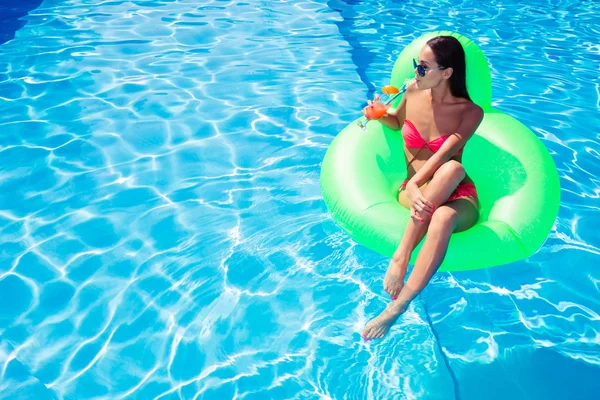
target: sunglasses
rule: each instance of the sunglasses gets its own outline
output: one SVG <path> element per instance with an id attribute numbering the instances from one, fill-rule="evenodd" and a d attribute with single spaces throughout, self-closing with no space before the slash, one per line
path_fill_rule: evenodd
<path id="1" fill-rule="evenodd" d="M 420 64 L 418 64 L 416 59 L 413 59 L 413 65 L 415 69 L 416 67 L 418 74 L 422 77 L 424 77 L 426 72 L 426 71 L 433 70 L 442 70 L 447 68 L 445 67 L 427 68 Z"/>

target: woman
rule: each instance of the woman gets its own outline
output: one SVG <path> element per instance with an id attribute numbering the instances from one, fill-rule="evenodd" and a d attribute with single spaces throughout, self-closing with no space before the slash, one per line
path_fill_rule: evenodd
<path id="1" fill-rule="evenodd" d="M 452 36 L 439 36 L 428 41 L 419 54 L 419 60 L 414 60 L 416 79 L 408 88 L 397 108 L 388 112 L 380 121 L 391 129 L 401 130 L 405 141 L 404 150 L 407 162 L 407 179 L 400 188 L 398 197 L 399 203 L 410 209 L 411 218 L 400 243 L 392 258 L 384 280 L 384 288 L 393 300 L 379 316 L 368 323 L 362 334 L 364 339 L 382 338 L 400 315 L 406 310 L 409 304 L 426 285 L 443 260 L 452 233 L 465 230 L 473 226 L 479 218 L 479 204 L 475 186 L 461 164 L 463 148 L 483 119 L 483 110 L 471 101 L 466 88 L 466 72 L 465 53 L 459 41 Z M 428 232 L 427 236 L 410 275 L 404 285 L 410 254 Z"/>

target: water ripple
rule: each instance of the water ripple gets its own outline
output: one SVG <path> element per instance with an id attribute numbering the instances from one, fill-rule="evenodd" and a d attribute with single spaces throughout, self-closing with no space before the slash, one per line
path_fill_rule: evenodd
<path id="1" fill-rule="evenodd" d="M 27 24 L 1 46 L 0 99 L 4 104 L 0 140 L 0 305 L 1 393 L 15 397 L 30 392 L 38 398 L 400 398 L 445 398 L 456 390 L 462 399 L 477 398 L 492 387 L 501 398 L 574 398 L 592 391 L 600 357 L 594 345 L 599 340 L 600 242 L 595 232 L 600 192 L 598 115 L 600 95 L 597 13 L 592 2 L 546 0 L 527 3 L 420 2 L 310 0 L 276 2 L 182 1 L 46 1 L 26 17 Z M 461 31 L 476 41 L 491 61 L 494 105 L 531 127 L 551 153 L 561 176 L 562 202 L 558 219 L 543 249 L 527 260 L 494 269 L 457 274 L 439 274 L 380 343 L 360 341 L 359 331 L 389 301 L 381 287 L 388 260 L 353 242 L 331 219 L 322 201 L 319 185 L 320 164 L 333 136 L 354 118 L 370 92 L 386 83 L 398 52 L 421 32 L 443 28 Z M 536 386 L 534 371 L 574 371 L 577 386 L 556 377 Z M 490 375 L 503 385 L 496 389 Z"/>

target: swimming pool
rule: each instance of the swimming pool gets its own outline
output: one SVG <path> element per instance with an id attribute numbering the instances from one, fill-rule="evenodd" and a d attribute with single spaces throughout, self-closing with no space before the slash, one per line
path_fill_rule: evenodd
<path id="1" fill-rule="evenodd" d="M 0 348 L 2 396 L 6 398 L 387 399 L 506 399 L 587 399 L 600 388 L 600 300 L 600 239 L 598 235 L 600 70 L 599 12 L 592 1 L 457 2 L 329 1 L 129 1 L 48 0 L 32 3 L 25 24 L 2 24 L 8 41 L 0 45 L 0 99 L 4 105 L 0 125 Z M 394 60 L 403 47 L 424 31 L 449 28 L 475 40 L 491 63 L 494 106 L 529 126 L 551 151 L 561 178 L 561 207 L 554 229 L 542 249 L 526 261 L 480 271 L 438 274 L 383 341 L 363 343 L 358 336 L 365 323 L 387 304 L 381 284 L 388 260 L 353 242 L 329 217 L 319 189 L 320 163 L 333 136 L 354 119 L 375 89 L 387 83 Z"/>

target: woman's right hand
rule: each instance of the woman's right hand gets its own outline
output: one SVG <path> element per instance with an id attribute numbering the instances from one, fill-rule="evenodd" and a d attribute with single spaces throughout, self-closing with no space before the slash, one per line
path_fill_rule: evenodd
<path id="1" fill-rule="evenodd" d="M 373 100 L 368 100 L 368 104 L 361 110 L 361 113 L 368 119 L 370 119 L 368 113 L 367 114 L 367 109 L 373 102 L 377 102 L 381 99 L 380 98 L 379 94 L 376 93 L 374 96 Z"/>

